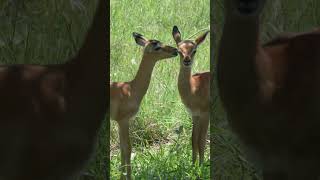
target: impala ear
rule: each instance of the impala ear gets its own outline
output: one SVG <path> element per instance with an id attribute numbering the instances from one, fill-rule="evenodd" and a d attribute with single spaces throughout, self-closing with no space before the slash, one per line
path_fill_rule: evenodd
<path id="1" fill-rule="evenodd" d="M 142 37 L 144 36 L 138 33 L 134 32 L 132 33 L 134 34 L 132 34 L 137 44 L 144 47 L 147 43 L 149 41 L 144 37 Z"/>
<path id="2" fill-rule="evenodd" d="M 196 39 L 195 41 L 197 45 L 201 44 L 205 39 L 207 35 L 208 35 L 210 31 L 207 31 L 201 35 L 197 38 Z"/>
<path id="3" fill-rule="evenodd" d="M 176 41 L 176 45 L 177 44 L 181 42 L 181 34 L 177 26 L 173 26 L 172 34 L 174 39 Z"/>

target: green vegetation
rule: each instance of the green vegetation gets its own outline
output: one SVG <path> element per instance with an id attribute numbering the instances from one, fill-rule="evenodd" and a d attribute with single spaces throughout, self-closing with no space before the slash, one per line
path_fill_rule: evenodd
<path id="1" fill-rule="evenodd" d="M 241 146 L 234 134 L 232 134 L 229 128 L 226 117 L 221 107 L 221 103 L 215 100 L 212 115 L 213 116 L 212 123 L 211 135 L 213 138 L 211 146 L 212 150 L 212 155 L 211 155 L 213 170 L 214 170 L 212 174 L 214 179 L 223 180 L 240 180 L 261 179 L 261 172 L 250 163 L 245 155 L 245 148 Z M 284 0 L 280 1 L 276 0 L 272 0 L 267 3 L 264 9 L 261 22 L 262 27 L 261 30 L 261 38 L 264 43 L 274 37 L 279 33 L 284 32 L 294 32 L 307 31 L 312 29 L 320 24 L 320 2 L 317 0 L 307 0 L 303 1 L 297 0 Z M 212 11 L 214 16 L 212 20 L 212 27 L 215 31 L 214 47 L 213 45 L 215 58 L 217 57 L 218 46 L 222 31 L 224 19 L 223 12 L 223 0 L 216 0 L 214 2 Z"/>
<path id="2" fill-rule="evenodd" d="M 134 179 L 195 179 L 196 175 L 198 174 L 205 179 L 209 179 L 209 142 L 208 144 L 205 158 L 206 162 L 204 168 L 192 167 L 191 150 L 191 130 L 192 124 L 191 119 L 185 108 L 181 102 L 177 89 L 177 78 L 179 70 L 179 58 L 177 57 L 160 61 L 156 64 L 148 91 L 143 100 L 140 110 L 135 119 L 131 121 L 130 132 L 133 147 L 132 160 L 132 167 Z M 142 55 L 142 48 L 136 44 L 132 36 L 132 32 L 137 32 L 142 34 L 147 38 L 159 40 L 166 44 L 175 46 L 171 33 L 173 25 L 177 25 L 181 31 L 184 40 L 203 29 L 209 29 L 210 18 L 209 17 L 209 0 L 201 1 L 202 0 L 194 1 L 190 0 L 182 1 L 160 0 L 151 1 L 143 0 L 125 0 L 121 1 L 111 0 L 111 44 L 110 77 L 112 81 L 129 81 L 133 79 L 137 71 Z M 120 164 L 120 158 L 117 123 L 112 120 L 111 125 L 111 179 L 118 179 L 120 174 L 119 170 Z M 207 38 L 205 42 L 199 47 L 194 66 L 194 72 L 206 71 L 209 70 L 209 54 L 210 38 Z M 189 39 L 196 38 L 194 36 Z"/>

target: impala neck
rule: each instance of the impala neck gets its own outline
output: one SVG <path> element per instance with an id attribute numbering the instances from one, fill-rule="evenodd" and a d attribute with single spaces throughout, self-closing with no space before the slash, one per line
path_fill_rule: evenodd
<path id="1" fill-rule="evenodd" d="M 184 66 L 182 63 L 180 66 L 180 71 L 178 77 L 178 88 L 181 96 L 182 93 L 186 93 L 191 92 L 191 79 L 192 75 L 191 71 L 191 67 L 184 67 Z"/>
<path id="2" fill-rule="evenodd" d="M 231 99 L 225 99 L 225 101 L 234 102 L 231 104 L 240 105 L 252 100 L 257 92 L 257 86 L 256 58 L 259 40 L 258 37 L 259 33 L 259 17 L 245 17 L 247 18 L 227 14 L 226 17 L 219 51 L 218 70 L 218 81 L 220 88 L 220 93 L 223 99 L 225 93 L 227 98 L 233 98 Z"/>
<path id="3" fill-rule="evenodd" d="M 146 93 L 149 86 L 153 70 L 154 66 L 155 66 L 156 62 L 152 56 L 144 54 L 140 63 L 138 71 L 135 77 L 131 82 L 131 87 L 133 91 L 137 96 L 137 99 L 140 100 L 143 98 Z"/>

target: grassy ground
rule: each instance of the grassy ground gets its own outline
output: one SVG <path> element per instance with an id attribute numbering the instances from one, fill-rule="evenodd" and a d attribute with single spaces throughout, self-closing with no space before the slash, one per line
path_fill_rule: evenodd
<path id="1" fill-rule="evenodd" d="M 135 119 L 131 122 L 130 133 L 131 139 L 133 146 L 132 163 L 133 175 L 136 179 L 194 179 L 197 173 L 206 179 L 209 179 L 209 145 L 207 145 L 205 168 L 192 167 L 191 158 L 191 120 L 180 100 L 177 88 L 177 78 L 179 70 L 179 57 L 163 60 L 156 64 L 149 89 L 143 100 L 140 110 Z M 111 48 L 110 77 L 112 81 L 130 81 L 135 76 L 142 56 L 142 48 L 136 45 L 131 32 L 137 32 L 142 34 L 146 37 L 159 40 L 167 44 L 175 46 L 171 33 L 173 25 L 177 25 L 181 31 L 183 38 L 187 38 L 202 29 L 209 29 L 210 18 L 209 17 L 209 0 L 202 1 L 200 0 L 196 1 L 188 0 L 184 1 L 158 0 L 154 1 L 140 0 L 125 0 L 121 1 L 111 0 Z M 112 121 L 111 128 L 111 179 L 118 179 L 119 175 L 120 157 L 118 135 L 118 131 L 116 122 Z M 194 72 L 204 71 L 209 70 L 209 50 L 210 40 L 208 37 L 205 42 L 199 47 L 194 67 Z"/>
<path id="2" fill-rule="evenodd" d="M 221 180 L 241 180 L 260 179 L 260 172 L 258 168 L 254 168 L 252 164 L 249 163 L 245 155 L 245 149 L 240 145 L 238 140 L 231 132 L 228 126 L 225 115 L 221 107 L 221 103 L 215 100 L 214 104 L 216 108 L 213 114 L 212 135 L 214 140 L 211 145 L 212 149 L 212 164 L 214 167 L 213 178 Z M 317 0 L 307 0 L 303 1 L 297 0 L 284 0 L 280 1 L 276 0 L 268 1 L 268 3 L 264 10 L 261 23 L 262 27 L 261 39 L 264 42 L 274 37 L 281 32 L 290 32 L 308 31 L 320 24 L 320 2 Z M 223 24 L 223 0 L 215 0 L 212 9 L 214 16 L 212 22 L 212 29 L 215 29 L 214 49 L 216 58 L 218 47 L 218 43 L 221 36 Z"/>
<path id="3" fill-rule="evenodd" d="M 95 11 L 95 6 L 97 1 L 85 0 L 73 0 L 69 1 L 61 0 L 49 1 L 43 0 L 37 1 L 33 0 L 27 1 L 0 0 L 0 64 L 7 64 L 25 63 L 30 64 L 50 64 L 63 63 L 71 56 L 75 54 L 80 46 Z M 92 158 L 88 166 L 83 173 L 87 177 L 83 176 L 78 179 L 86 179 L 101 180 L 105 179 L 106 169 L 105 165 L 107 148 L 107 143 L 103 140 L 107 139 L 107 130 L 104 125 L 100 133 L 100 138 L 97 144 L 97 153 Z"/>

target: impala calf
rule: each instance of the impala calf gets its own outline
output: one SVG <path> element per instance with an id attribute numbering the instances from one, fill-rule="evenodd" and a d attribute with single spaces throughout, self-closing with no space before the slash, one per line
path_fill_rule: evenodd
<path id="1" fill-rule="evenodd" d="M 315 180 L 319 177 L 320 149 L 320 110 L 320 33 L 319 29 L 313 31 L 301 33 L 292 33 L 280 36 L 261 46 L 259 35 L 259 16 L 266 0 L 225 0 L 225 23 L 220 44 L 218 63 L 217 69 L 219 94 L 228 116 L 231 126 L 245 144 L 260 155 L 263 171 L 263 179 L 268 180 L 283 180 L 287 179 L 306 180 Z"/>
<path id="2" fill-rule="evenodd" d="M 209 31 L 208 31 L 201 35 L 194 41 L 181 39 L 181 34 L 179 31 L 177 26 L 174 26 L 172 32 L 173 37 L 177 45 L 179 51 L 180 57 L 180 70 L 178 78 L 178 88 L 181 99 L 183 103 L 189 112 L 192 117 L 193 126 L 192 129 L 192 159 L 193 163 L 195 163 L 199 152 L 199 165 L 203 164 L 205 147 L 210 114 L 209 110 L 210 90 L 210 72 L 206 72 L 198 73 L 192 75 L 191 70 L 195 55 L 197 51 L 198 46 L 204 41 Z"/>
<path id="3" fill-rule="evenodd" d="M 130 165 L 131 151 L 131 147 L 129 135 L 129 120 L 134 118 L 139 109 L 140 104 L 143 98 L 147 91 L 151 78 L 153 69 L 157 61 L 164 59 L 170 58 L 174 57 L 178 55 L 177 49 L 173 47 L 165 45 L 157 40 L 149 40 L 140 34 L 136 33 L 133 33 L 133 36 L 137 44 L 144 47 L 143 56 L 137 73 L 135 77 L 132 81 L 128 82 L 112 82 L 110 85 L 110 101 L 111 109 L 110 113 L 111 119 L 116 120 L 119 126 L 120 147 L 121 151 L 121 164 L 123 173 L 121 179 L 131 179 L 131 169 Z"/>

